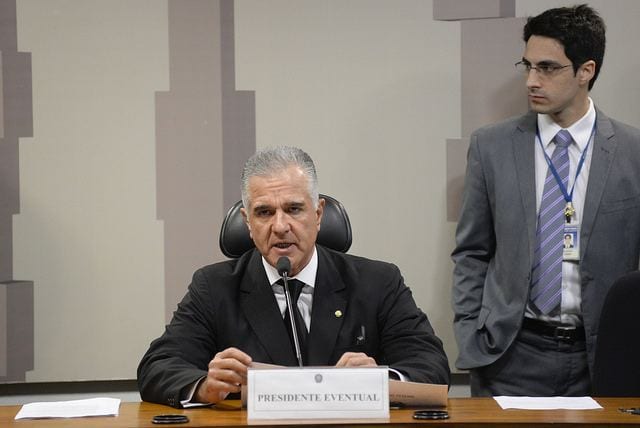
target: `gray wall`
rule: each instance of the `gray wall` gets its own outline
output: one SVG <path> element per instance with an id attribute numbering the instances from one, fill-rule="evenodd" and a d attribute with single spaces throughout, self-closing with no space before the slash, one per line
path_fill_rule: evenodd
<path id="1" fill-rule="evenodd" d="M 458 353 L 452 336 L 450 303 L 451 253 L 468 135 L 475 127 L 526 110 L 524 81 L 512 68 L 523 52 L 519 34 L 524 16 L 574 2 L 531 0 L 234 0 L 0 0 L 0 185 L 0 381 L 52 382 L 66 380 L 130 379 L 150 340 L 160 334 L 189 282 L 194 268 L 223 259 L 217 247 L 218 228 L 228 206 L 239 197 L 239 166 L 256 147 L 285 144 L 300 146 L 311 154 L 319 170 L 321 191 L 341 199 L 350 214 L 355 235 L 351 253 L 398 263 L 420 306 L 427 312 L 452 361 Z M 631 54 L 639 34 L 640 1 L 628 0 L 591 1 L 608 23 L 608 46 L 604 67 L 591 97 L 611 116 L 640 127 L 640 56 Z"/>

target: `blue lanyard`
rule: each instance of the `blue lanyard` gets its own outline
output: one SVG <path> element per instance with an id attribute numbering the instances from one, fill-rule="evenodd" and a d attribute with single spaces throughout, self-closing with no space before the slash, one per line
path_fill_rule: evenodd
<path id="1" fill-rule="evenodd" d="M 581 154 L 572 187 L 570 193 L 568 191 L 551 160 L 544 148 L 540 135 L 538 126 L 536 124 L 536 135 L 549 168 L 554 176 L 555 179 L 563 194 L 565 200 L 570 207 L 576 182 L 583 166 L 586 155 L 589 145 L 594 138 L 596 130 L 596 126 L 597 120 L 594 120 L 594 122 L 588 142 Z"/>

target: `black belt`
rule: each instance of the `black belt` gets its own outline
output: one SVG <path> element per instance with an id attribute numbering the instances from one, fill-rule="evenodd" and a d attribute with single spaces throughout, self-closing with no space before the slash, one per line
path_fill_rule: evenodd
<path id="1" fill-rule="evenodd" d="M 577 327 L 573 326 L 551 324 L 543 321 L 525 317 L 523 323 L 522 328 L 541 335 L 550 338 L 560 341 L 566 342 L 585 341 L 585 332 L 582 326 Z"/>

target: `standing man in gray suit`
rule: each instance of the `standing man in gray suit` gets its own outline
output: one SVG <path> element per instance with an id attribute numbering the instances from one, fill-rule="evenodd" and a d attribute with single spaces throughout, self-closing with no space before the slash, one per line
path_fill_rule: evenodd
<path id="1" fill-rule="evenodd" d="M 470 369 L 472 396 L 504 395 L 563 396 L 588 395 L 600 314 L 604 298 L 612 282 L 624 273 L 637 269 L 640 253 L 640 131 L 610 118 L 594 106 L 589 94 L 601 68 L 605 49 L 605 25 L 598 13 L 586 5 L 552 9 L 528 19 L 524 29 L 525 48 L 522 60 L 515 65 L 525 72 L 530 108 L 529 114 L 476 130 L 471 136 L 463 202 L 452 259 L 455 263 L 453 288 L 454 328 L 459 349 L 457 368 Z M 574 237 L 573 248 L 562 248 L 565 234 Z"/>

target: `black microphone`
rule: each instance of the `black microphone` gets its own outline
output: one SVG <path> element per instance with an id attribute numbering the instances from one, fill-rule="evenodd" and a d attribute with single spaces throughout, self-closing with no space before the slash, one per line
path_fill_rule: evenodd
<path id="1" fill-rule="evenodd" d="M 278 272 L 279 275 L 283 277 L 288 277 L 288 275 L 291 269 L 291 265 L 290 261 L 288 257 L 283 256 L 278 259 L 276 264 L 276 268 Z"/>
<path id="2" fill-rule="evenodd" d="M 288 284 L 288 276 L 291 270 L 291 264 L 289 258 L 284 256 L 277 259 L 276 268 L 279 275 L 281 275 L 284 283 L 284 287 L 287 309 L 290 319 L 291 326 L 294 342 L 295 353 L 298 361 L 299 367 L 303 367 L 302 357 L 297 332 L 297 327 L 293 310 L 293 306 Z"/>

